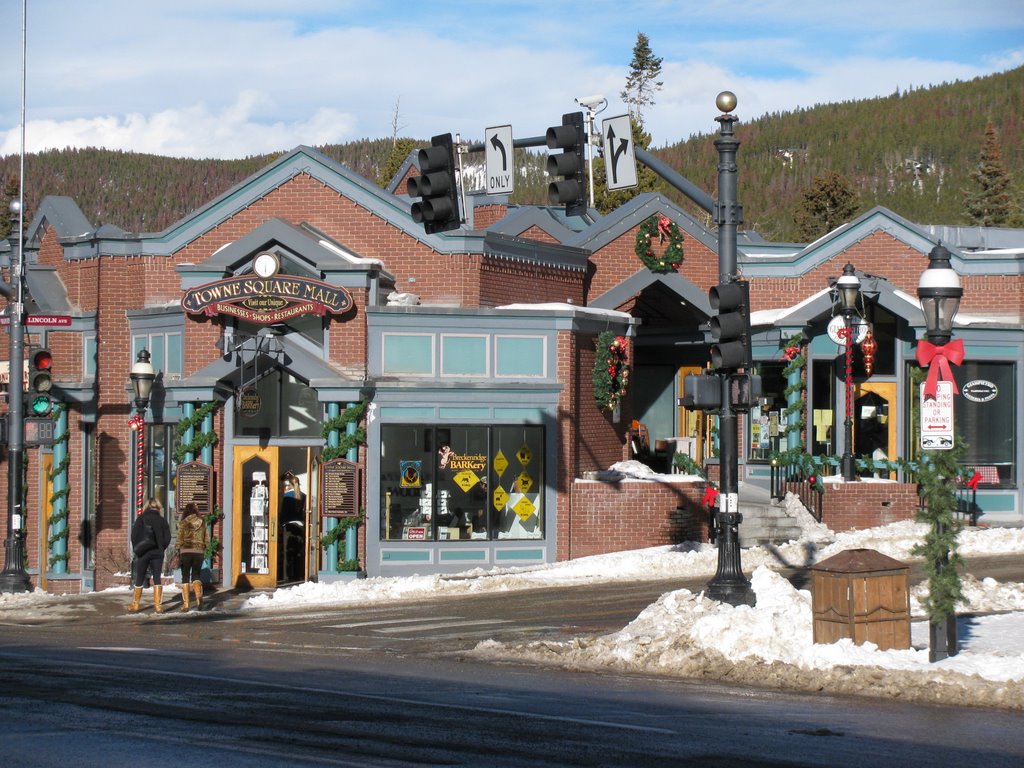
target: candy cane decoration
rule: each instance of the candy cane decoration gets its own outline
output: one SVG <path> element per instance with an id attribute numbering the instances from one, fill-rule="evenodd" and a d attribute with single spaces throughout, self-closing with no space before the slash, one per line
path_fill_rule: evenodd
<path id="1" fill-rule="evenodd" d="M 136 468 L 136 503 L 137 515 L 142 513 L 144 501 L 144 462 L 145 442 L 144 421 L 140 413 L 136 413 L 129 421 L 129 426 L 132 431 L 136 432 L 137 437 Z"/>

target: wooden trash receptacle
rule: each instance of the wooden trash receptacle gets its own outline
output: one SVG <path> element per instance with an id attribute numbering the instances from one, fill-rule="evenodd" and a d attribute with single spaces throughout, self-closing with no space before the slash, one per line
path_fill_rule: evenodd
<path id="1" fill-rule="evenodd" d="M 832 643 L 843 638 L 850 638 L 858 645 L 870 641 L 881 650 L 910 648 L 909 566 L 871 549 L 851 549 L 840 553 L 812 566 L 813 624 L 813 642 L 818 643 Z"/>

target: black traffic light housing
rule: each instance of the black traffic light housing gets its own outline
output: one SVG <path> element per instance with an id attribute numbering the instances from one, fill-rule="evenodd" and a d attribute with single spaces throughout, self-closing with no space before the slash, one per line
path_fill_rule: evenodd
<path id="1" fill-rule="evenodd" d="M 710 307 L 718 313 L 710 322 L 711 335 L 714 341 L 711 350 L 711 367 L 718 370 L 727 370 L 750 367 L 752 360 L 749 308 L 749 283 L 744 280 L 718 284 L 709 290 Z"/>
<path id="2" fill-rule="evenodd" d="M 407 183 L 408 195 L 422 199 L 412 204 L 411 215 L 415 223 L 422 223 L 427 234 L 457 229 L 461 224 L 455 168 L 455 156 L 452 137 L 449 133 L 432 137 L 431 147 L 418 150 L 417 162 L 421 175 L 410 178 Z"/>
<path id="3" fill-rule="evenodd" d="M 48 416 L 52 410 L 53 404 L 51 393 L 53 384 L 52 377 L 53 356 L 50 350 L 45 347 L 32 352 L 30 359 L 27 394 L 27 411 L 26 416 Z"/>
<path id="4" fill-rule="evenodd" d="M 553 204 L 564 204 L 566 215 L 583 215 L 586 211 L 586 190 L 584 178 L 584 149 L 586 141 L 583 112 L 563 114 L 562 125 L 548 128 L 546 132 L 546 144 L 549 149 L 560 149 L 564 151 L 548 156 L 546 169 L 549 176 L 562 178 L 549 183 L 549 201 Z"/>

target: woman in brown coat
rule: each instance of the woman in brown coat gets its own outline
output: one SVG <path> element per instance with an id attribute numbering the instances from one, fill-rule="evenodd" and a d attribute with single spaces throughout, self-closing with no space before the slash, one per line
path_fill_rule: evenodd
<path id="1" fill-rule="evenodd" d="M 196 609 L 202 609 L 203 588 L 200 575 L 205 552 L 209 541 L 206 522 L 195 503 L 189 503 L 185 507 L 183 516 L 179 524 L 177 541 L 181 574 L 182 613 L 190 609 L 190 586 L 195 599 Z"/>

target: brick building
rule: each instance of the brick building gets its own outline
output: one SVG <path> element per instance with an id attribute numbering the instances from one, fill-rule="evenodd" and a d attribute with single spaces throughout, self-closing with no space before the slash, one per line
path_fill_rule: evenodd
<path id="1" fill-rule="evenodd" d="M 383 190 L 310 148 L 300 147 L 160 233 L 134 233 L 89 223 L 70 198 L 46 197 L 24 236 L 29 315 L 67 318 L 61 326 L 26 325 L 27 349 L 48 348 L 54 356 L 55 445 L 27 448 L 25 530 L 31 579 L 54 592 L 98 589 L 124 581 L 129 563 L 128 531 L 141 495 L 161 498 L 170 520 L 189 499 L 223 515 L 212 527 L 223 547 L 209 565 L 217 583 L 269 588 L 285 581 L 339 579 L 356 561 L 370 576 L 537 563 L 681 540 L 707 532 L 701 482 L 595 483 L 585 477 L 648 446 L 647 461 L 666 470 L 675 450 L 714 470 L 715 420 L 677 406 L 683 376 L 706 367 L 709 287 L 717 282 L 717 238 L 685 211 L 658 194 L 644 194 L 607 216 L 571 217 L 546 208 L 509 206 L 503 199 L 469 194 L 461 230 L 428 236 L 412 221 L 401 177 Z M 842 453 L 846 394 L 838 346 L 828 332 L 835 313 L 828 282 L 853 263 L 864 287 L 863 319 L 878 344 L 869 376 L 858 347 L 855 369 L 855 453 L 880 459 L 914 456 L 914 348 L 924 326 L 914 291 L 930 250 L 940 241 L 949 248 L 965 289 L 955 334 L 967 344 L 968 360 L 955 372 L 968 397 L 957 399 L 957 418 L 973 465 L 985 470 L 978 499 L 990 523 L 1022 522 L 1020 437 L 1024 231 L 921 227 L 877 208 L 809 245 L 769 243 L 741 232 L 738 266 L 751 285 L 756 367 L 764 382 L 763 397 L 742 424 L 741 478 L 767 485 L 770 454 L 796 447 L 825 457 Z M 595 338 L 607 331 L 630 338 L 632 373 L 621 408 L 602 411 L 594 401 Z M 676 271 L 652 273 L 636 258 L 637 233 L 664 218 L 683 232 L 685 259 Z M 140 446 L 128 423 L 134 411 L 128 371 L 144 349 L 158 372 Z M 867 507 L 835 527 L 872 524 L 880 486 L 864 482 Z M 796 338 L 806 361 L 801 370 L 784 375 L 786 349 Z M 285 497 L 281 479 L 287 470 L 299 477 L 302 499 Z M 366 519 L 341 539 L 331 534 L 360 512 Z M 868 472 L 900 480 L 900 470 Z M 786 430 L 803 413 L 806 428 Z"/>

